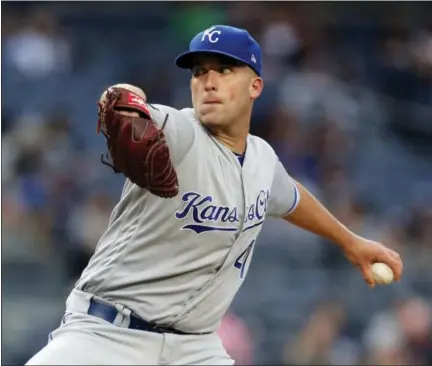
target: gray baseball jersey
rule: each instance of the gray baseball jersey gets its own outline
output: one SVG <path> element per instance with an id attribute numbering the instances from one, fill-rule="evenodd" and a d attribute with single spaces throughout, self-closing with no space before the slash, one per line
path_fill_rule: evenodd
<path id="1" fill-rule="evenodd" d="M 75 287 L 122 304 L 147 321 L 171 326 L 186 333 L 210 332 L 215 330 L 246 276 L 258 234 L 267 215 L 280 216 L 292 210 L 299 200 L 297 188 L 268 143 L 258 137 L 249 135 L 243 165 L 234 153 L 212 136 L 196 119 L 193 108 L 179 110 L 161 105 L 154 105 L 150 110 L 159 125 L 169 116 L 165 131 L 179 179 L 180 194 L 172 199 L 163 199 L 155 196 L 126 180 L 120 201 L 113 210 L 108 227 L 97 245 L 95 253 Z"/>

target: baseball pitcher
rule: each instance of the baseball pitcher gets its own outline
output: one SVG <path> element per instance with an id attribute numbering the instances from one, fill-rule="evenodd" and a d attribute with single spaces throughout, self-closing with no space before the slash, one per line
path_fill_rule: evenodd
<path id="1" fill-rule="evenodd" d="M 277 217 L 333 241 L 360 271 L 369 285 L 374 286 L 371 264 L 382 261 L 393 270 L 396 281 L 402 274 L 402 262 L 398 254 L 378 243 L 357 236 L 334 218 L 305 188 L 287 173 L 271 146 L 260 138 L 249 134 L 249 126 L 254 102 L 263 91 L 261 46 L 245 30 L 223 25 L 216 25 L 197 34 L 190 43 L 189 50 L 176 58 L 175 65 L 191 71 L 190 85 L 193 108 L 178 110 L 165 105 L 149 104 L 143 90 L 127 84 L 117 84 L 107 89 L 100 98 L 97 130 L 107 140 L 108 152 L 102 161 L 127 178 L 120 199 L 112 212 L 108 227 L 98 243 L 94 255 L 67 299 L 65 313 L 60 325 L 49 336 L 48 344 L 26 364 L 31 365 L 87 365 L 91 364 L 140 365 L 230 365 L 234 363 L 223 347 L 215 331 L 247 274 L 259 233 L 267 216 Z"/>

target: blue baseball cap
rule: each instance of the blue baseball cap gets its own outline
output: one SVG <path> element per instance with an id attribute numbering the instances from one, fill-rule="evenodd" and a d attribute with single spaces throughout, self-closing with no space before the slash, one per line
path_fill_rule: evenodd
<path id="1" fill-rule="evenodd" d="M 175 64 L 179 67 L 185 69 L 192 69 L 194 57 L 198 54 L 207 53 L 223 55 L 245 64 L 250 67 L 261 77 L 262 71 L 262 58 L 261 49 L 258 43 L 246 30 L 234 27 L 223 25 L 215 25 L 197 34 L 191 41 L 189 45 L 189 51 L 181 54 L 175 59 Z"/>

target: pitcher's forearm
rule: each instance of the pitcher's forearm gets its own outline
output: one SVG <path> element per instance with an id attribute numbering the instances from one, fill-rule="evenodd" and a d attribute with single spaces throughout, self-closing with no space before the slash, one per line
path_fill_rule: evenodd
<path id="1" fill-rule="evenodd" d="M 329 240 L 333 242 L 342 248 L 347 247 L 356 235 L 345 226 L 337 219 L 304 187 L 300 183 L 296 182 L 300 195 L 300 200 L 294 211 L 282 218 L 297 226 L 313 233 Z"/>

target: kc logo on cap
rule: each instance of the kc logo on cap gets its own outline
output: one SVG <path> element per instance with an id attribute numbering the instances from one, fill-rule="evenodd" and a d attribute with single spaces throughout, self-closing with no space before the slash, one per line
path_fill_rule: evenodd
<path id="1" fill-rule="evenodd" d="M 220 38 L 215 35 L 221 35 L 222 31 L 215 28 L 217 27 L 214 26 L 210 28 L 204 31 L 202 36 L 201 41 L 202 42 L 207 38 L 209 42 L 214 43 L 218 42 Z"/>

